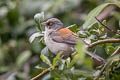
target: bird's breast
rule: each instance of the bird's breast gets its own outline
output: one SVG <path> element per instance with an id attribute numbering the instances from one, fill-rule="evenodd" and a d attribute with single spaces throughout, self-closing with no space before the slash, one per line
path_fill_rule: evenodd
<path id="1" fill-rule="evenodd" d="M 61 51 L 71 52 L 69 51 L 71 51 L 70 46 L 64 43 L 60 43 L 53 41 L 51 37 L 50 36 L 50 32 L 46 31 L 48 32 L 45 32 L 44 38 L 46 45 L 52 53 L 56 54 Z"/>

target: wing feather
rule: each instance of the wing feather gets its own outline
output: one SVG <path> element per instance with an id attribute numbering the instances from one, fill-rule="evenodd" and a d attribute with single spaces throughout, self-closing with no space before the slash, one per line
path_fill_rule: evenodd
<path id="1" fill-rule="evenodd" d="M 78 37 L 78 36 L 68 29 L 67 28 L 63 28 L 63 29 L 58 30 L 60 31 L 54 32 L 51 34 L 52 41 L 53 40 L 60 43 L 64 43 L 68 44 L 75 45 L 79 38 Z"/>

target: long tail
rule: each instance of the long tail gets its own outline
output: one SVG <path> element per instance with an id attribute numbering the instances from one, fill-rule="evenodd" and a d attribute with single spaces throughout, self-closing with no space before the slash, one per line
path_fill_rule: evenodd
<path id="1" fill-rule="evenodd" d="M 86 53 L 93 58 L 99 61 L 102 61 L 104 64 L 106 61 L 104 59 L 96 54 L 94 54 L 91 52 L 87 50 Z"/>

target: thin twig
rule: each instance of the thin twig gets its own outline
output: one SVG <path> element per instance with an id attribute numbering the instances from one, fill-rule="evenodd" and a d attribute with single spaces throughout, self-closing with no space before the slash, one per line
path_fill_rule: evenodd
<path id="1" fill-rule="evenodd" d="M 96 54 L 91 52 L 92 51 L 87 50 L 89 49 L 87 47 L 85 53 L 87 54 L 92 58 L 100 62 L 101 62 L 105 63 L 106 62 L 105 59 L 104 59 Z M 74 56 L 77 52 L 76 51 L 70 56 Z"/>
<path id="2" fill-rule="evenodd" d="M 38 80 L 39 78 L 43 76 L 49 72 L 53 69 L 53 66 L 49 67 L 49 68 L 44 70 L 39 74 L 31 79 L 29 80 Z M 56 69 L 59 65 L 59 61 L 58 61 L 55 66 Z M 61 60 L 64 56 L 63 54 L 61 57 Z"/>
<path id="3" fill-rule="evenodd" d="M 119 43 L 120 41 L 120 39 L 111 38 L 107 38 L 109 39 L 99 40 L 88 45 L 87 48 L 91 48 L 99 44 L 108 43 Z"/>
<path id="4" fill-rule="evenodd" d="M 108 38 L 110 39 L 99 40 L 90 44 L 91 45 L 88 45 L 86 49 L 87 49 L 87 54 L 95 59 L 99 61 L 103 61 L 103 63 L 106 63 L 106 61 L 101 57 L 95 54 L 93 54 L 89 52 L 88 53 L 88 49 L 93 47 L 99 44 L 108 43 L 119 43 L 120 41 L 120 39 Z M 115 55 L 117 52 L 114 52 Z M 120 50 L 116 50 L 119 51 L 120 51 Z"/>
<path id="5" fill-rule="evenodd" d="M 46 74 L 52 70 L 52 67 L 49 67 L 49 68 L 45 70 L 36 76 L 31 79 L 32 80 L 37 80 L 41 77 Z"/>
<path id="6" fill-rule="evenodd" d="M 94 18 L 103 26 L 107 29 L 112 32 L 120 35 L 120 32 L 115 31 L 106 25 L 101 22 L 97 17 Z"/>
<path id="7" fill-rule="evenodd" d="M 105 59 L 104 59 L 96 54 L 94 54 L 91 52 L 87 50 L 86 49 L 86 53 L 90 56 L 98 61 L 105 63 L 106 63 Z"/>
<path id="8" fill-rule="evenodd" d="M 41 77 L 49 72 L 54 68 L 52 66 L 47 69 L 43 70 L 43 72 L 42 72 L 36 76 L 31 79 L 32 80 L 37 80 Z M 58 67 L 58 64 L 56 64 L 55 68 Z"/>
<path id="9" fill-rule="evenodd" d="M 106 62 L 101 70 L 98 75 L 94 80 L 98 80 L 101 75 L 102 75 L 110 61 L 109 61 L 107 62 Z M 112 54 L 110 57 L 112 57 L 118 53 L 120 52 L 120 47 L 118 47 Z"/>
<path id="10" fill-rule="evenodd" d="M 106 62 L 101 70 L 98 75 L 98 76 L 94 78 L 94 80 L 98 80 L 103 73 L 106 68 L 108 63 Z"/>
<path id="11" fill-rule="evenodd" d="M 118 47 L 111 56 L 111 57 L 120 52 L 120 47 Z"/>

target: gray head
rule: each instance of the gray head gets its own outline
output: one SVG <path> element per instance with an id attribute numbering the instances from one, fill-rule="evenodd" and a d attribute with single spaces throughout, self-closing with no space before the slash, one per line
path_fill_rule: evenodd
<path id="1" fill-rule="evenodd" d="M 42 23 L 40 23 L 48 29 L 58 30 L 59 29 L 63 27 L 63 23 L 58 19 L 56 18 L 51 18 L 46 21 Z"/>

